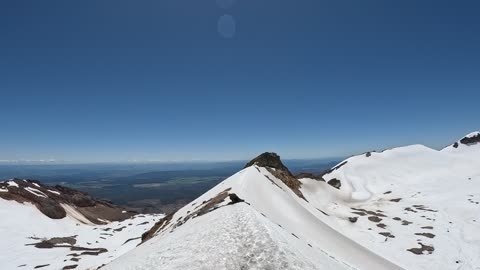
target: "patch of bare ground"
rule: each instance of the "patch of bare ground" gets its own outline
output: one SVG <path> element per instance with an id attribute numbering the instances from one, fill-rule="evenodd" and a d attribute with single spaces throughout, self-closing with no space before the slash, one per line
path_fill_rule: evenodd
<path id="1" fill-rule="evenodd" d="M 433 228 L 433 226 L 425 226 L 420 228 L 425 229 L 427 229 L 432 230 Z"/>
<path id="2" fill-rule="evenodd" d="M 283 188 L 273 181 L 274 180 L 269 177 L 271 176 L 265 175 L 266 178 L 274 185 L 283 190 Z"/>
<path id="3" fill-rule="evenodd" d="M 68 265 L 66 266 L 65 266 L 61 269 L 64 270 L 69 270 L 74 269 L 79 265 Z"/>
<path id="4" fill-rule="evenodd" d="M 74 246 L 69 249 L 72 251 L 84 251 L 97 253 L 99 253 L 95 255 L 102 253 L 108 252 L 108 250 L 104 248 L 90 248 Z M 79 254 L 82 255 L 83 255 L 83 253 Z"/>
<path id="5" fill-rule="evenodd" d="M 402 219 L 399 217 L 394 217 L 393 220 L 400 221 Z"/>
<path id="6" fill-rule="evenodd" d="M 49 266 L 51 264 L 45 264 L 43 265 L 39 265 L 34 267 L 34 269 L 37 269 Z"/>
<path id="7" fill-rule="evenodd" d="M 369 220 L 373 222 L 377 223 L 381 221 L 382 221 L 382 219 L 376 216 L 369 216 L 368 219 Z"/>
<path id="8" fill-rule="evenodd" d="M 327 213 L 318 208 L 315 208 L 323 214 L 327 216 L 329 216 Z"/>
<path id="9" fill-rule="evenodd" d="M 422 205 L 414 205 L 412 206 L 418 210 L 424 211 L 435 212 L 439 212 L 436 210 L 430 209 L 426 206 Z"/>
<path id="10" fill-rule="evenodd" d="M 124 245 L 131 241 L 137 240 L 143 238 L 141 237 L 137 237 L 135 238 L 131 238 L 126 240 L 122 245 Z"/>
<path id="11" fill-rule="evenodd" d="M 408 221 L 406 220 L 402 220 L 402 225 L 406 226 L 413 223 L 413 222 Z"/>
<path id="12" fill-rule="evenodd" d="M 66 244 L 71 246 L 75 245 L 77 241 L 75 238 L 77 236 L 73 236 L 69 237 L 55 237 L 50 239 L 42 240 L 41 242 L 32 244 L 26 244 L 29 245 L 33 245 L 37 248 L 43 249 L 47 248 L 62 247 L 69 247 L 65 245 L 61 246 L 59 245 L 64 244 Z"/>
<path id="13" fill-rule="evenodd" d="M 412 213 L 417 213 L 417 211 L 409 207 L 404 208 L 405 211 L 414 212 Z"/>
<path id="14" fill-rule="evenodd" d="M 345 161 L 332 168 L 324 172 L 322 176 L 328 174 L 329 174 L 335 170 L 337 170 L 342 167 L 348 163 L 348 161 Z"/>
<path id="15" fill-rule="evenodd" d="M 424 245 L 423 243 L 419 242 L 420 248 L 411 248 L 406 250 L 409 251 L 417 255 L 425 255 L 432 254 L 434 251 L 434 247 L 432 246 Z"/>
<path id="16" fill-rule="evenodd" d="M 337 189 L 340 189 L 341 185 L 341 181 L 338 179 L 334 178 L 330 180 L 327 183 L 331 186 Z"/>
<path id="17" fill-rule="evenodd" d="M 294 178 L 301 179 L 305 178 L 312 179 L 325 182 L 325 181 L 322 176 L 317 176 L 311 173 L 300 173 L 294 176 L 296 177 Z"/>
<path id="18" fill-rule="evenodd" d="M 279 155 L 275 153 L 271 152 L 265 152 L 256 157 L 247 163 L 244 167 L 245 168 L 252 166 L 257 166 L 266 168 L 273 176 L 279 179 L 293 191 L 296 195 L 305 200 L 306 200 L 300 190 L 301 182 L 296 178 L 292 174 L 286 166 L 282 163 Z"/>
<path id="19" fill-rule="evenodd" d="M 154 236 L 156 232 L 161 230 L 171 223 L 170 222 L 173 217 L 174 213 L 171 213 L 166 216 L 158 221 L 151 229 L 142 234 L 142 238 L 141 236 L 142 242 L 140 243 L 142 243 L 150 239 Z"/>
<path id="20" fill-rule="evenodd" d="M 119 232 L 126 228 L 126 226 L 122 226 L 122 227 L 115 229 L 112 231 Z"/>
<path id="21" fill-rule="evenodd" d="M 430 233 L 415 233 L 415 235 L 423 236 L 429 238 L 434 238 L 435 236 L 434 234 Z"/>
<path id="22" fill-rule="evenodd" d="M 396 237 L 389 232 L 380 232 L 379 234 L 389 238 L 394 238 Z"/>
<path id="23" fill-rule="evenodd" d="M 86 193 L 62 186 L 58 185 L 54 186 L 46 186 L 35 180 L 14 179 L 7 182 L 15 182 L 16 186 L 11 186 L 4 183 L 0 183 L 0 188 L 4 189 L 8 189 L 8 192 L 0 192 L 0 198 L 7 200 L 14 200 L 20 203 L 29 202 L 35 205 L 39 211 L 48 217 L 54 219 L 63 219 L 66 215 L 66 211 L 62 206 L 63 203 L 73 207 L 94 224 L 102 224 L 97 218 L 113 221 L 119 221 L 124 220 L 134 215 L 134 212 L 124 211 L 124 209 L 113 205 L 110 201 L 93 199 Z"/>
<path id="24" fill-rule="evenodd" d="M 384 229 L 388 226 L 386 224 L 382 223 L 378 223 L 376 226 L 380 228 Z"/>
<path id="25" fill-rule="evenodd" d="M 362 215 L 362 214 L 359 213 L 363 213 L 363 215 L 367 215 L 367 214 L 370 215 L 380 217 L 388 217 L 385 214 L 381 213 L 381 210 L 378 210 L 374 211 L 368 210 L 361 208 L 354 208 L 352 207 L 351 209 L 356 211 L 355 213 L 359 215 Z"/>
<path id="26" fill-rule="evenodd" d="M 138 226 L 145 225 L 149 223 L 150 222 L 146 221 L 141 223 L 140 223 L 135 226 Z"/>
<path id="27" fill-rule="evenodd" d="M 399 202 L 403 199 L 401 198 L 397 198 L 393 199 L 390 199 L 391 202 Z"/>
<path id="28" fill-rule="evenodd" d="M 305 197 L 304 196 L 300 190 L 301 184 L 301 182 L 297 179 L 287 170 L 274 169 L 267 167 L 265 168 L 275 177 L 279 179 L 287 186 L 299 197 L 305 200 L 306 201 Z"/>

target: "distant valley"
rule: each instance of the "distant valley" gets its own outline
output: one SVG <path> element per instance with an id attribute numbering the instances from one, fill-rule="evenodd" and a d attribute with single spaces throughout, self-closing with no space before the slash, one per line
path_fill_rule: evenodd
<path id="1" fill-rule="evenodd" d="M 232 161 L 228 162 L 198 162 L 119 164 L 68 164 L 46 165 L 0 165 L 0 179 L 7 179 L 15 177 L 30 179 L 36 179 L 50 185 L 58 184 L 86 192 L 95 197 L 109 200 L 116 204 L 141 213 L 170 213 L 182 207 L 242 168 L 246 161 Z M 341 158 L 333 158 L 331 159 L 292 160 L 284 161 L 294 173 L 306 172 L 319 173 L 335 165 Z"/>

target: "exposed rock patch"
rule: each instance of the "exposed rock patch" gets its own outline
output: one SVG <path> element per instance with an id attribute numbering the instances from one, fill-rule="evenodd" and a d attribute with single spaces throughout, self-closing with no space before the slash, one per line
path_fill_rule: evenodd
<path id="1" fill-rule="evenodd" d="M 358 217 L 350 217 L 348 218 L 350 222 L 354 223 L 358 221 Z"/>
<path id="2" fill-rule="evenodd" d="M 288 174 L 292 175 L 288 169 L 281 161 L 280 156 L 275 153 L 271 152 L 265 152 L 248 162 L 244 167 L 245 168 L 255 165 L 260 166 L 258 167 L 272 168 L 283 171 L 288 172 Z"/>
<path id="3" fill-rule="evenodd" d="M 420 242 L 418 244 L 422 247 L 418 248 L 414 248 L 408 249 L 406 250 L 409 251 L 417 255 L 419 255 L 432 254 L 434 251 L 434 247 L 432 246 L 424 245 L 424 244 Z"/>
<path id="4" fill-rule="evenodd" d="M 0 198 L 7 200 L 13 200 L 21 203 L 28 202 L 33 204 L 45 215 L 53 219 L 62 219 L 68 214 L 62 204 L 67 205 L 84 215 L 89 221 L 95 224 L 103 224 L 99 219 L 111 221 L 120 221 L 129 218 L 135 214 L 134 212 L 126 211 L 122 208 L 114 206 L 110 202 L 103 200 L 97 200 L 92 198 L 86 193 L 82 192 L 66 187 L 58 185 L 53 187 L 44 185 L 37 180 L 19 179 L 11 179 L 11 180 L 0 183 L 0 189 L 8 191 L 0 193 Z"/>
<path id="5" fill-rule="evenodd" d="M 378 223 L 376 226 L 380 228 L 385 229 L 386 228 L 386 224 L 382 223 Z"/>
<path id="6" fill-rule="evenodd" d="M 462 138 L 460 141 L 460 143 L 467 145 L 470 145 L 475 144 L 480 142 L 480 133 L 476 133 L 476 134 L 471 136 Z"/>
<path id="7" fill-rule="evenodd" d="M 342 167 L 348 163 L 348 161 L 345 161 L 328 170 L 324 172 L 322 176 L 328 174 L 329 174 L 335 170 L 337 170 Z"/>
<path id="8" fill-rule="evenodd" d="M 388 238 L 394 238 L 396 237 L 389 232 L 380 232 L 379 234 L 384 236 Z"/>
<path id="9" fill-rule="evenodd" d="M 304 178 L 312 179 L 325 182 L 325 178 L 324 180 L 322 176 L 317 176 L 311 173 L 302 173 L 295 175 L 296 180 L 297 179 L 301 179 Z"/>
<path id="10" fill-rule="evenodd" d="M 327 182 L 327 183 L 333 187 L 339 189 L 340 189 L 341 185 L 341 181 L 335 178 L 332 179 Z"/>
<path id="11" fill-rule="evenodd" d="M 430 233 L 415 233 L 415 235 L 423 236 L 429 238 L 434 238 L 435 236 L 434 234 Z"/>
<path id="12" fill-rule="evenodd" d="M 368 217 L 368 221 L 369 220 L 373 222 L 377 223 L 381 221 L 382 221 L 382 219 L 376 216 L 372 216 Z"/>
<path id="13" fill-rule="evenodd" d="M 300 190 L 301 182 L 295 177 L 292 174 L 289 170 L 281 161 L 280 156 L 275 153 L 271 152 L 265 152 L 250 161 L 246 164 L 244 168 L 252 166 L 257 166 L 266 168 L 272 175 L 279 179 L 293 191 L 296 195 L 305 200 L 306 200 Z"/>

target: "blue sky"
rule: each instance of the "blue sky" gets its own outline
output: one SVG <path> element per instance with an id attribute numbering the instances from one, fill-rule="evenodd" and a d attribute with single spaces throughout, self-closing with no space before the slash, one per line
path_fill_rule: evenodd
<path id="1" fill-rule="evenodd" d="M 0 1 L 0 160 L 38 160 L 49 159 L 85 162 L 141 160 L 217 160 L 248 159 L 263 151 L 275 151 L 285 158 L 309 158 L 343 156 L 375 149 L 417 143 L 439 148 L 480 127 L 477 116 L 480 97 L 480 3 L 476 1 L 404 1 L 234 0 L 230 6 L 228 0 L 102 1 L 24 1 Z"/>

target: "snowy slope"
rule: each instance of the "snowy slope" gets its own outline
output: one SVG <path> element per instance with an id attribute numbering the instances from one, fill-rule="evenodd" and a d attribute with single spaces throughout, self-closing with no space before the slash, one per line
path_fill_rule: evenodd
<path id="1" fill-rule="evenodd" d="M 132 215 L 120 209 L 97 202 L 95 206 L 84 208 L 68 203 L 64 199 L 68 197 L 56 188 L 43 186 L 36 182 L 18 179 L 1 182 L 0 211 L 0 269 L 49 269 L 53 270 L 64 269 L 95 269 L 134 248 L 141 242 L 141 235 L 153 226 L 163 215 Z M 39 205 L 45 207 L 57 202 L 66 213 L 65 217 L 56 219 L 49 217 L 39 209 Z M 91 218 L 94 214 L 112 216 L 113 211 L 119 211 L 128 218 L 113 222 L 99 218 L 98 222 L 104 225 L 95 225 L 84 213 L 89 213 Z M 42 201 L 30 201 L 30 199 L 40 197 Z M 23 196 L 31 193 L 34 197 Z M 80 193 L 75 193 L 78 199 Z M 84 211 L 88 208 L 88 212 Z"/>
<path id="2" fill-rule="evenodd" d="M 237 195 L 246 202 L 228 205 L 229 198 L 219 204 L 221 207 L 201 216 L 191 219 L 180 225 L 179 222 L 172 222 L 152 239 L 146 242 L 125 256 L 106 266 L 106 269 L 176 269 L 354 269 L 358 267 L 365 269 L 400 269 L 400 268 L 338 233 L 316 217 L 316 210 L 295 194 L 281 181 L 277 179 L 265 168 L 254 166 L 247 168 L 232 176 L 187 206 L 178 211 L 170 221 L 180 221 L 198 209 L 205 202 L 226 190 Z"/>
<path id="3" fill-rule="evenodd" d="M 302 180 L 304 193 L 311 202 L 335 218 L 329 218 L 327 222 L 352 239 L 407 269 L 480 269 L 480 182 L 480 143 L 464 144 L 458 143 L 438 151 L 419 145 L 397 148 L 378 153 L 373 153 L 352 157 L 346 160 L 341 167 L 324 176 L 325 180 L 338 179 L 341 183 L 341 190 L 327 190 L 307 179 Z M 353 216 L 359 217 L 353 227 L 346 219 Z M 465 138 L 476 136 L 478 132 L 466 136 Z M 379 233 L 390 233 L 389 238 Z M 368 217 L 377 216 L 380 220 Z"/>
<path id="4" fill-rule="evenodd" d="M 381 153 L 372 153 L 351 157 L 323 176 L 327 182 L 334 179 L 341 184 L 338 189 L 320 180 L 302 178 L 299 192 L 294 190 L 275 174 L 276 170 L 255 165 L 246 168 L 221 183 L 171 216 L 167 216 L 145 236 L 143 244 L 105 266 L 108 269 L 323 269 L 480 269 L 480 167 L 480 143 L 471 143 L 447 147 L 440 151 L 417 145 L 388 150 Z"/>

